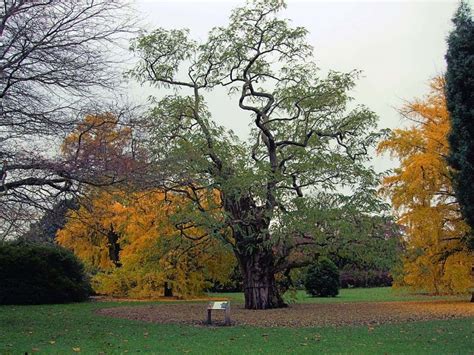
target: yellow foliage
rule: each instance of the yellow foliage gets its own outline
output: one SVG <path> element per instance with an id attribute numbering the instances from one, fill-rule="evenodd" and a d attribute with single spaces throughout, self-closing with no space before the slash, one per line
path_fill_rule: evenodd
<path id="1" fill-rule="evenodd" d="M 431 81 L 431 92 L 424 100 L 416 100 L 407 104 L 401 111 L 404 116 L 412 120 L 414 124 L 410 128 L 393 130 L 388 138 L 378 145 L 378 153 L 388 152 L 400 160 L 400 167 L 394 170 L 393 175 L 384 178 L 381 190 L 383 194 L 391 199 L 393 206 L 399 215 L 398 221 L 405 229 L 406 252 L 403 261 L 403 275 L 397 282 L 398 286 L 406 286 L 435 293 L 460 293 L 469 291 L 473 284 L 470 274 L 473 257 L 466 249 L 460 239 L 468 232 L 468 227 L 461 217 L 450 180 L 450 169 L 445 160 L 449 152 L 448 135 L 451 127 L 444 94 L 444 78 L 438 77 Z"/>
<path id="2" fill-rule="evenodd" d="M 79 210 L 70 212 L 66 226 L 56 234 L 58 243 L 72 250 L 91 268 L 101 271 L 93 279 L 94 288 L 98 293 L 118 296 L 138 298 L 151 298 L 163 295 L 165 281 L 172 288 L 174 294 L 183 297 L 201 294 L 208 285 L 210 280 L 223 282 L 227 280 L 235 264 L 234 254 L 215 239 L 206 235 L 204 231 L 190 225 L 185 236 L 171 223 L 170 215 L 177 209 L 182 208 L 183 200 L 179 195 L 167 194 L 157 190 L 125 194 L 121 191 L 108 192 L 102 191 L 88 196 L 91 201 L 82 201 L 87 207 L 82 206 Z M 115 265 L 111 260 L 109 252 L 110 241 L 106 237 L 111 228 L 119 235 L 118 242 L 120 249 L 120 266 Z"/>
<path id="3" fill-rule="evenodd" d="M 66 226 L 57 232 L 57 242 L 75 253 L 95 275 L 92 281 L 97 292 L 119 296 L 142 297 L 155 297 L 163 294 L 165 282 L 172 287 L 174 294 L 182 296 L 200 294 L 211 280 L 225 282 L 235 263 L 234 255 L 216 240 L 207 235 L 198 218 L 187 223 L 176 225 L 171 216 L 177 212 L 190 208 L 181 195 L 152 190 L 129 193 L 123 190 L 105 189 L 91 189 L 80 202 L 80 208 L 69 212 Z M 76 164 L 92 164 L 95 168 L 107 170 L 125 169 L 136 164 L 137 152 L 127 158 L 125 153 L 129 150 L 132 134 L 131 128 L 120 126 L 112 114 L 88 115 L 63 142 L 61 153 Z M 192 194 L 199 199 L 201 207 L 208 210 L 211 217 L 220 213 L 218 191 L 202 189 L 183 189 L 181 193 Z"/>

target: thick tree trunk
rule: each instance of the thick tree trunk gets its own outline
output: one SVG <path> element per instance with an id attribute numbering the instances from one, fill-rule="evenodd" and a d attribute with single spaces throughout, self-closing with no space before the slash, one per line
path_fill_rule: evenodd
<path id="1" fill-rule="evenodd" d="M 240 266 L 242 271 L 244 291 L 246 309 L 263 309 L 280 308 L 286 306 L 277 288 L 275 278 L 273 260 L 273 255 L 269 252 L 257 252 L 250 255 L 238 255 Z"/>
<path id="2" fill-rule="evenodd" d="M 271 239 L 269 232 L 269 227 L 271 219 L 272 209 L 271 205 L 258 206 L 254 199 L 249 195 L 244 194 L 236 198 L 234 190 L 230 197 L 223 195 L 224 207 L 225 210 L 231 217 L 229 221 L 233 231 L 233 236 L 236 242 L 234 248 L 234 252 L 239 263 L 242 275 L 246 309 L 263 309 L 280 308 L 286 306 L 280 294 L 276 284 L 275 275 L 275 259 L 271 248 L 265 247 L 265 243 Z"/>

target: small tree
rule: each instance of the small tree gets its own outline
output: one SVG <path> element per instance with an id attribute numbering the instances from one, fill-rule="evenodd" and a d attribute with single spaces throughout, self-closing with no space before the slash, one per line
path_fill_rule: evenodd
<path id="1" fill-rule="evenodd" d="M 304 284 L 307 292 L 312 296 L 329 297 L 334 297 L 338 295 L 340 286 L 339 275 L 339 271 L 336 265 L 328 258 L 321 258 L 309 267 L 306 275 Z"/>
<path id="2" fill-rule="evenodd" d="M 227 250 L 215 239 L 205 235 L 202 230 L 188 230 L 189 239 L 180 237 L 180 231 L 175 228 L 169 217 L 173 209 L 184 208 L 183 203 L 188 203 L 180 197 L 154 190 L 136 192 L 115 190 L 117 191 L 91 191 L 85 198 L 80 200 L 82 206 L 77 210 L 70 211 L 66 225 L 57 234 L 57 243 L 73 251 L 90 268 L 98 271 L 92 280 L 95 292 L 118 296 L 146 298 L 164 295 L 187 296 L 202 294 L 204 289 L 210 284 L 209 280 L 225 282 L 235 264 L 233 254 Z"/>

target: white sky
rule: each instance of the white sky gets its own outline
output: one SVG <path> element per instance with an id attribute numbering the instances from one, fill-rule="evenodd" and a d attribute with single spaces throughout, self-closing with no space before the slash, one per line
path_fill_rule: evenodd
<path id="1" fill-rule="evenodd" d="M 424 95 L 427 91 L 427 83 L 429 79 L 444 72 L 445 66 L 446 39 L 451 27 L 451 18 L 459 3 L 455 0 L 433 1 L 348 1 L 289 0 L 287 9 L 282 12 L 282 16 L 291 19 L 294 26 L 304 26 L 310 31 L 308 41 L 315 49 L 315 61 L 323 71 L 330 69 L 341 71 L 359 69 L 364 72 L 353 94 L 357 103 L 365 104 L 379 115 L 381 128 L 392 128 L 406 124 L 397 114 L 396 109 L 402 105 L 403 101 Z M 177 0 L 172 1 L 156 0 L 136 0 L 136 6 L 144 20 L 146 30 L 151 30 L 157 27 L 172 28 L 188 28 L 191 32 L 191 38 L 204 40 L 208 31 L 214 26 L 225 25 L 231 10 L 244 4 L 245 0 L 209 0 L 205 1 Z M 207 97 L 215 119 L 221 124 L 234 130 L 239 136 L 244 137 L 248 131 L 249 118 L 221 93 Z M 380 171 L 392 167 L 394 163 L 380 157 L 374 160 L 375 168 Z M 143 90 L 131 85 L 134 96 L 143 96 Z"/>

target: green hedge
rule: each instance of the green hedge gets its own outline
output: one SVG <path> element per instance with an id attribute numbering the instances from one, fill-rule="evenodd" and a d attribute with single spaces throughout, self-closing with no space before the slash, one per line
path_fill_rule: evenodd
<path id="1" fill-rule="evenodd" d="M 23 242 L 6 242 L 0 243 L 0 304 L 33 304 L 77 302 L 87 300 L 91 292 L 91 287 L 85 275 L 83 265 L 70 251 L 57 246 Z"/>

